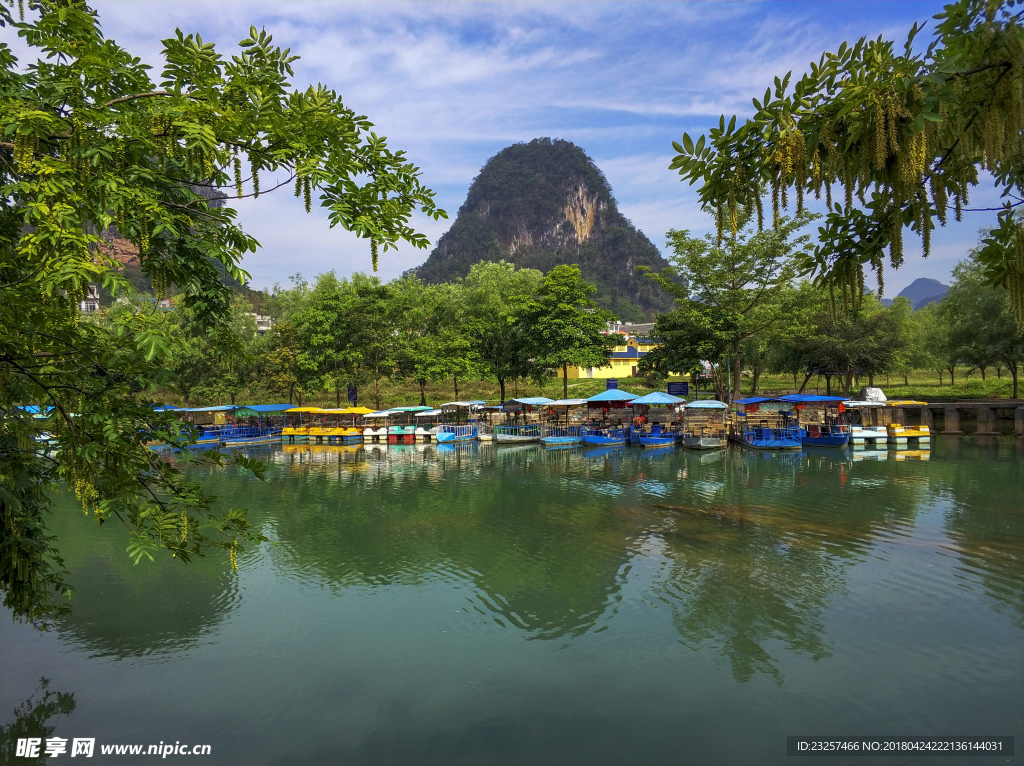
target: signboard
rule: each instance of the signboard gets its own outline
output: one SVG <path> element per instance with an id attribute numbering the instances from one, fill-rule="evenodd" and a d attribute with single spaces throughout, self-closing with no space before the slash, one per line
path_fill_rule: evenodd
<path id="1" fill-rule="evenodd" d="M 348 388 L 348 401 L 353 404 L 357 404 L 357 387 L 353 386 Z"/>
<path id="2" fill-rule="evenodd" d="M 679 396 L 684 397 L 689 395 L 689 382 L 669 382 L 667 385 L 667 393 L 673 396 Z"/>
<path id="3" fill-rule="evenodd" d="M 606 379 L 606 390 L 618 389 L 618 379 Z"/>

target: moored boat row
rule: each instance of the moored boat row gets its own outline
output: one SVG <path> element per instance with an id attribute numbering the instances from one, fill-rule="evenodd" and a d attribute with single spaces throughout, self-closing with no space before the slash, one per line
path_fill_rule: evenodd
<path id="1" fill-rule="evenodd" d="M 725 448 L 729 442 L 754 450 L 798 450 L 805 447 L 843 448 L 878 448 L 881 444 L 926 449 L 930 446 L 929 428 L 899 425 L 868 426 L 850 422 L 850 414 L 879 404 L 849 401 L 841 397 L 802 394 L 740 398 L 730 405 L 714 400 L 688 401 L 660 391 L 641 396 L 613 388 L 587 399 L 516 398 L 494 406 L 479 400 L 448 402 L 435 409 L 425 406 L 406 406 L 376 411 L 357 406 L 342 408 L 294 407 L 287 405 L 228 405 L 173 410 L 191 431 L 195 447 L 237 447 L 275 442 L 333 444 L 367 443 L 371 444 L 452 443 L 473 440 L 504 445 L 538 442 L 546 447 L 563 447 L 581 444 L 596 446 L 633 446 L 652 449 L 680 446 L 698 451 Z"/>

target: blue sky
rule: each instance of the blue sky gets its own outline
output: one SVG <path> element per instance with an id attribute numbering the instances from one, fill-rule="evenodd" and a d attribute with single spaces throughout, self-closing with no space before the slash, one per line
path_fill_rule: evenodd
<path id="1" fill-rule="evenodd" d="M 542 136 L 567 139 L 582 147 L 605 173 L 623 212 L 664 252 L 666 231 L 673 227 L 708 232 L 712 220 L 697 207 L 695 193 L 667 168 L 673 152 L 670 144 L 686 131 L 697 135 L 716 123 L 720 114 L 745 116 L 775 77 L 793 69 L 796 76 L 824 51 L 864 36 L 903 40 L 914 21 L 925 21 L 942 9 L 938 2 L 693 2 L 525 3 L 471 2 L 200 2 L 196 0 L 94 0 L 105 34 L 151 64 L 160 64 L 160 41 L 178 27 L 216 43 L 222 54 L 232 54 L 252 23 L 302 58 L 295 64 L 295 86 L 321 81 L 341 94 L 349 107 L 369 117 L 394 148 L 406 149 L 451 220 L 419 220 L 417 225 L 433 243 L 451 225 L 473 179 L 487 159 L 509 144 Z M 328 228 L 324 213 L 306 214 L 286 187 L 275 194 L 239 203 L 240 220 L 264 247 L 244 261 L 255 287 L 268 287 L 299 271 L 309 278 L 332 268 L 340 275 L 369 270 L 368 246 L 345 232 Z M 914 239 L 908 235 L 905 266 L 885 278 L 889 296 L 922 275 L 949 282 L 951 269 L 977 241 L 979 229 L 994 224 L 996 214 L 978 212 L 934 235 L 933 255 L 924 260 Z M 380 276 L 388 279 L 422 262 L 429 252 L 407 247 L 381 258 Z M 972 207 L 993 207 L 997 198 L 992 188 L 980 188 L 971 196 Z"/>

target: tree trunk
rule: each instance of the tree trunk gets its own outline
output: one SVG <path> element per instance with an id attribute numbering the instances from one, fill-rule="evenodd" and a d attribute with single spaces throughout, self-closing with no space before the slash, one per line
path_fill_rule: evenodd
<path id="1" fill-rule="evenodd" d="M 868 376 L 868 387 L 874 387 L 875 385 L 873 379 L 873 373 L 869 371 Z M 887 387 L 889 384 L 889 375 L 886 376 L 887 380 Z"/>
<path id="2" fill-rule="evenodd" d="M 980 368 L 982 381 L 986 381 L 986 366 L 981 364 Z"/>
<path id="3" fill-rule="evenodd" d="M 946 368 L 950 372 L 951 382 L 951 386 L 955 386 L 955 366 L 950 366 Z"/>
<path id="4" fill-rule="evenodd" d="M 813 374 L 812 372 L 808 372 L 805 377 L 797 392 L 798 394 L 802 394 L 805 390 L 806 386 Z"/>
<path id="5" fill-rule="evenodd" d="M 741 377 L 742 361 L 740 353 L 740 343 L 737 339 L 733 344 L 733 357 L 732 361 L 733 377 L 733 389 L 732 400 L 742 398 L 741 383 Z"/>
<path id="6" fill-rule="evenodd" d="M 425 395 L 425 385 L 426 381 L 424 379 L 420 379 L 419 384 L 420 385 L 421 399 L 420 406 L 426 406 Z"/>
<path id="7" fill-rule="evenodd" d="M 759 379 L 761 371 L 760 369 L 760 365 L 755 364 L 753 367 L 753 373 L 751 394 L 756 396 L 759 383 Z"/>
<path id="8" fill-rule="evenodd" d="M 826 396 L 831 396 L 831 380 L 832 374 L 826 374 Z"/>
<path id="9" fill-rule="evenodd" d="M 847 374 L 845 382 L 845 387 L 843 393 L 843 395 L 850 397 L 851 386 L 855 376 L 852 372 Z M 869 385 L 873 386 L 873 382 L 871 382 L 869 377 Z"/>
<path id="10" fill-rule="evenodd" d="M 380 397 L 379 386 L 379 379 L 375 377 L 374 382 L 374 394 L 375 406 L 378 411 L 381 409 Z"/>
<path id="11" fill-rule="evenodd" d="M 941 369 L 937 370 L 940 379 L 939 383 L 940 388 L 943 384 L 943 379 L 944 371 Z"/>
<path id="12" fill-rule="evenodd" d="M 797 389 L 797 384 L 798 374 L 795 372 L 793 372 L 793 387 Z"/>
<path id="13" fill-rule="evenodd" d="M 568 399 L 567 392 L 567 362 L 563 362 L 563 399 Z"/>
<path id="14" fill-rule="evenodd" d="M 454 391 L 454 396 L 457 401 L 459 397 L 458 386 L 457 375 L 453 375 Z"/>
<path id="15" fill-rule="evenodd" d="M 504 405 L 505 397 L 505 379 L 502 377 L 497 377 L 500 389 L 500 403 Z"/>
<path id="16" fill-rule="evenodd" d="M 1017 399 L 1018 397 L 1018 368 L 1015 360 L 1010 367 L 1010 371 L 1012 376 L 1012 384 L 1013 388 L 1012 393 L 1012 398 Z"/>
<path id="17" fill-rule="evenodd" d="M 904 373 L 904 382 L 905 386 L 909 386 L 908 376 L 907 373 Z"/>

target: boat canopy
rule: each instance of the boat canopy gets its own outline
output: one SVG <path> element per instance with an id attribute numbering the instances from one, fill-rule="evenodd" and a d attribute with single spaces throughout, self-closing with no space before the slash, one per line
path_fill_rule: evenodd
<path id="1" fill-rule="evenodd" d="M 284 413 L 293 406 L 289 403 L 283 403 L 281 404 L 253 405 L 240 406 L 236 408 L 236 417 L 243 417 L 260 416 L 264 414 Z"/>
<path id="2" fill-rule="evenodd" d="M 552 404 L 554 400 L 544 397 L 525 397 L 521 398 L 509 399 L 504 402 L 504 406 L 520 404 L 520 405 L 539 406 L 544 406 Z"/>
<path id="3" fill-rule="evenodd" d="M 381 411 L 371 412 L 365 414 L 364 417 L 369 418 L 385 418 L 390 416 L 394 414 L 394 412 L 390 410 L 385 410 Z"/>
<path id="4" fill-rule="evenodd" d="M 430 410 L 418 412 L 413 416 L 417 418 L 424 417 L 434 417 L 438 416 L 442 414 L 442 409 L 430 409 Z"/>
<path id="5" fill-rule="evenodd" d="M 229 411 L 240 409 L 241 406 L 233 405 L 218 405 L 216 406 L 190 408 L 182 408 L 177 411 L 184 412 L 206 412 Z"/>
<path id="6" fill-rule="evenodd" d="M 586 399 L 587 403 L 625 402 L 629 402 L 639 397 L 638 395 L 619 389 L 607 389 L 597 394 Z"/>
<path id="7" fill-rule="evenodd" d="M 851 400 L 850 400 L 844 400 L 844 405 L 847 409 L 854 408 L 863 408 L 882 407 L 887 406 L 885 402 Z"/>
<path id="8" fill-rule="evenodd" d="M 778 397 L 778 401 L 784 401 L 805 404 L 836 404 L 845 401 L 845 397 L 804 394 L 792 394 Z"/>
<path id="9" fill-rule="evenodd" d="M 787 401 L 776 397 L 750 397 L 743 399 L 737 399 L 733 400 L 732 404 L 747 405 L 758 404 L 770 402 Z"/>
<path id="10" fill-rule="evenodd" d="M 585 399 L 562 399 L 558 400 L 552 401 L 545 406 L 554 407 L 568 407 L 585 405 L 588 401 Z"/>
<path id="11" fill-rule="evenodd" d="M 445 403 L 440 406 L 443 408 L 470 408 L 479 406 L 487 403 L 479 400 L 474 400 L 472 401 L 456 401 Z"/>
<path id="12" fill-rule="evenodd" d="M 356 406 L 345 409 L 343 412 L 344 414 L 361 415 L 367 415 L 373 413 L 374 411 L 368 408 Z"/>
<path id="13" fill-rule="evenodd" d="M 426 406 L 416 405 L 418 406 L 408 406 L 392 408 L 391 412 L 414 412 L 412 413 L 428 411 L 432 408 Z"/>
<path id="14" fill-rule="evenodd" d="M 684 399 L 662 392 L 653 392 L 651 393 L 634 399 L 629 403 L 634 406 L 639 405 L 659 405 L 657 404 L 672 405 L 685 403 Z"/>
<path id="15" fill-rule="evenodd" d="M 320 412 L 323 410 L 318 407 L 305 407 L 293 407 L 284 411 L 288 413 L 294 413 L 296 412 L 301 413 Z"/>
<path id="16" fill-rule="evenodd" d="M 698 400 L 686 405 L 687 410 L 694 409 L 727 409 L 729 405 L 717 400 L 712 400 Z"/>

